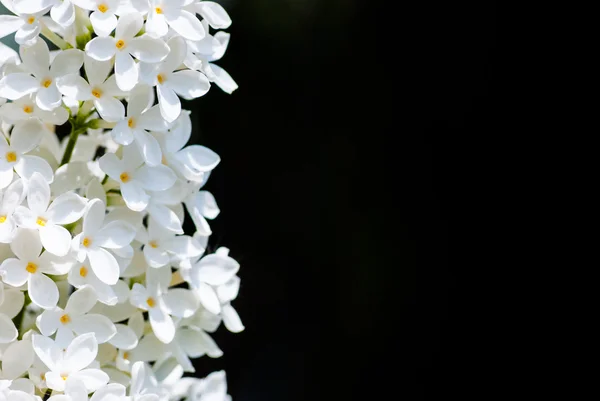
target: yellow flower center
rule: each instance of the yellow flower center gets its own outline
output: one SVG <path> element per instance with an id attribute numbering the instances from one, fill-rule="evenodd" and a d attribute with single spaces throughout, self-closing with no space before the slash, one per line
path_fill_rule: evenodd
<path id="1" fill-rule="evenodd" d="M 151 247 L 155 249 L 158 248 L 158 243 L 155 241 L 150 241 L 149 244 Z"/>
<path id="2" fill-rule="evenodd" d="M 38 217 L 37 222 L 36 220 L 37 225 L 42 226 L 42 227 L 46 226 L 47 220 L 42 217 Z"/>
<path id="3" fill-rule="evenodd" d="M 168 165 L 168 163 L 167 159 L 165 155 L 163 155 L 161 161 L 162 164 L 164 165 Z"/>
<path id="4" fill-rule="evenodd" d="M 38 266 L 35 264 L 31 262 L 29 262 L 26 267 L 25 270 L 29 273 L 34 274 L 37 272 Z"/>
<path id="5" fill-rule="evenodd" d="M 156 305 L 156 304 L 155 300 L 151 297 L 149 297 L 146 302 L 147 302 L 147 304 L 150 308 L 154 308 Z"/>
<path id="6" fill-rule="evenodd" d="M 124 48 L 126 44 L 125 43 L 123 40 L 118 40 L 120 41 L 117 41 L 116 45 L 117 49 L 121 50 L 122 49 Z"/>
<path id="7" fill-rule="evenodd" d="M 129 360 L 130 355 L 129 352 L 124 352 L 123 357 L 123 359 L 128 360 Z"/>
<path id="8" fill-rule="evenodd" d="M 157 80 L 159 84 L 163 84 L 166 80 L 166 77 L 162 74 L 158 74 L 157 76 Z"/>
<path id="9" fill-rule="evenodd" d="M 65 314 L 61 316 L 60 319 L 59 319 L 62 324 L 66 324 L 70 322 L 71 320 L 70 316 L 67 314 Z"/>
<path id="10" fill-rule="evenodd" d="M 157 14 L 162 14 L 164 13 L 162 7 L 156 7 L 155 10 Z"/>
<path id="11" fill-rule="evenodd" d="M 29 105 L 25 105 L 23 108 L 23 111 L 28 114 L 31 114 L 33 111 L 33 107 Z"/>
<path id="12" fill-rule="evenodd" d="M 80 276 L 82 277 L 86 277 L 88 273 L 88 269 L 84 266 L 82 266 L 79 271 Z"/>
<path id="13" fill-rule="evenodd" d="M 42 83 L 42 87 L 43 85 L 46 89 L 47 88 L 52 84 L 52 80 L 50 79 L 45 79 Z"/>
<path id="14" fill-rule="evenodd" d="M 7 162 L 9 162 L 13 163 L 17 161 L 17 156 L 15 152 L 14 152 L 11 151 L 6 153 L 6 158 Z"/>
<path id="15" fill-rule="evenodd" d="M 41 373 L 40 376 L 41 380 L 44 381 L 46 380 L 46 375 L 45 373 Z"/>
<path id="16" fill-rule="evenodd" d="M 0 224 L 6 222 L 7 218 L 7 216 L 3 215 L 5 216 L 0 216 Z"/>
<path id="17" fill-rule="evenodd" d="M 102 90 L 98 89 L 99 88 L 94 88 L 92 91 L 92 95 L 97 98 L 101 98 L 103 94 Z"/>
<path id="18" fill-rule="evenodd" d="M 64 380 L 62 381 L 66 381 L 68 377 L 68 375 L 61 375 L 61 378 Z"/>
<path id="19" fill-rule="evenodd" d="M 130 119 L 129 117 L 128 124 L 129 128 L 135 128 L 136 124 L 135 121 L 133 117 L 131 117 Z"/>
<path id="20" fill-rule="evenodd" d="M 125 183 L 129 182 L 131 178 L 129 174 L 127 172 L 123 172 L 119 177 L 122 182 Z"/>
<path id="21" fill-rule="evenodd" d="M 104 13 L 109 10 L 109 8 L 107 4 L 105 3 L 101 3 L 103 4 L 98 5 L 98 10 L 103 13 Z"/>
<path id="22" fill-rule="evenodd" d="M 27 23 L 31 25 L 32 24 L 35 22 L 35 17 L 31 16 L 27 19 Z"/>
<path id="23" fill-rule="evenodd" d="M 85 237 L 82 242 L 83 246 L 87 248 L 88 247 L 92 244 L 92 240 L 88 237 Z"/>

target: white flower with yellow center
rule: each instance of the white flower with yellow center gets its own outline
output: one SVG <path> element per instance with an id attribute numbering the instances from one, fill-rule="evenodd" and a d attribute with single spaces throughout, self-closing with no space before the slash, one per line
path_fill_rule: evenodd
<path id="1" fill-rule="evenodd" d="M 117 27 L 117 18 L 115 14 L 119 6 L 120 0 L 71 0 L 74 4 L 84 9 L 92 11 L 89 17 L 95 33 L 99 36 L 107 36 Z"/>
<path id="2" fill-rule="evenodd" d="M 36 323 L 42 335 L 51 336 L 56 332 L 66 330 L 77 335 L 93 332 L 99 344 L 105 343 L 115 336 L 117 332 L 114 324 L 105 316 L 98 314 L 88 313 L 97 302 L 97 295 L 92 287 L 85 286 L 70 295 L 64 310 L 58 307 L 46 310 L 36 318 Z M 58 333 L 57 337 L 64 337 L 64 334 Z"/>
<path id="3" fill-rule="evenodd" d="M 108 223 L 104 223 L 105 217 L 105 205 L 100 199 L 93 199 L 89 203 L 83 219 L 83 231 L 73 239 L 74 248 L 77 253 L 77 258 L 79 262 L 84 262 L 87 258 L 92 269 L 96 276 L 104 283 L 109 285 L 113 285 L 117 283 L 120 275 L 120 269 L 117 261 L 113 254 L 106 249 L 119 249 L 128 246 L 134 238 L 137 230 L 129 223 L 122 221 L 112 221 Z"/>
<path id="4" fill-rule="evenodd" d="M 16 208 L 14 216 L 18 226 L 38 231 L 42 244 L 47 251 L 58 256 L 65 256 L 69 251 L 72 239 L 71 234 L 63 225 L 74 223 L 82 217 L 87 203 L 86 199 L 71 191 L 60 195 L 50 202 L 51 196 L 50 186 L 42 176 L 36 172 L 27 183 L 27 203 L 28 207 L 20 206 Z"/>
<path id="5" fill-rule="evenodd" d="M 163 61 L 169 53 L 169 48 L 162 40 L 146 36 L 135 37 L 144 26 L 142 15 L 135 13 L 125 15 L 120 18 L 116 27 L 115 36 L 97 37 L 86 44 L 86 53 L 97 61 L 108 61 L 115 58 L 115 72 L 117 84 L 122 91 L 130 91 L 138 83 L 139 77 L 138 67 L 133 58 L 149 63 L 157 63 Z"/>
<path id="6" fill-rule="evenodd" d="M 27 154 L 38 146 L 42 139 L 44 127 L 38 119 L 29 119 L 18 123 L 13 127 L 10 138 L 10 145 L 4 135 L 0 135 L 0 189 L 5 188 L 12 183 L 14 176 L 13 170 L 22 178 L 30 179 L 34 173 L 38 173 L 42 175 L 47 182 L 51 183 L 53 180 L 54 173 L 47 161 L 40 157 Z"/>

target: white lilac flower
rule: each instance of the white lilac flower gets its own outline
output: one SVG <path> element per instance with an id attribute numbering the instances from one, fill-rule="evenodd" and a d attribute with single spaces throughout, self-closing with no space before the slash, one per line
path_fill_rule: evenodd
<path id="1" fill-rule="evenodd" d="M 45 10 L 38 12 L 32 12 L 30 11 L 21 13 L 17 11 L 11 6 L 12 1 L 5 1 L 3 3 L 14 15 L 0 15 L 0 39 L 15 32 L 15 41 L 21 45 L 33 42 L 38 36 L 40 32 L 40 17 L 45 14 Z"/>
<path id="2" fill-rule="evenodd" d="M 205 256 L 195 263 L 188 269 L 182 269 L 181 274 L 197 292 L 201 303 L 206 309 L 215 314 L 221 313 L 221 303 L 219 299 L 215 288 L 225 284 L 239 272 L 240 264 L 228 255 L 229 251 L 227 248 L 220 248 L 216 253 Z"/>
<path id="3" fill-rule="evenodd" d="M 50 9 L 50 14 L 53 20 L 58 24 L 65 27 L 72 25 L 75 20 L 75 11 L 73 3 L 69 0 L 37 0 L 33 1 L 29 0 L 13 0 L 15 10 L 19 12 L 30 12 L 38 13 Z"/>
<path id="4" fill-rule="evenodd" d="M 74 338 L 65 351 L 51 339 L 47 337 L 35 334 L 31 337 L 35 353 L 46 366 L 48 370 L 45 374 L 45 379 L 49 388 L 56 391 L 64 391 L 66 386 L 72 381 L 78 381 L 82 382 L 88 394 L 101 388 L 107 384 L 109 380 L 108 375 L 100 369 L 92 368 L 88 368 L 94 361 L 98 353 L 98 345 L 93 333 L 87 333 Z"/>
<path id="5" fill-rule="evenodd" d="M 146 24 L 147 33 L 160 37 L 168 35 L 169 27 L 182 37 L 189 40 L 201 40 L 206 33 L 203 26 L 195 15 L 184 9 L 186 5 L 190 4 L 190 0 L 150 0 L 150 10 Z"/>
<path id="6" fill-rule="evenodd" d="M 125 247 L 129 245 L 135 236 L 136 229 L 128 223 L 123 221 L 112 221 L 105 224 L 105 206 L 103 202 L 97 198 L 89 202 L 83 221 L 83 231 L 73 239 L 74 248 L 77 253 L 77 258 L 79 262 L 84 262 L 87 258 L 92 269 L 96 276 L 104 283 L 110 285 L 116 284 L 119 278 L 120 273 L 120 269 L 116 259 L 107 249 L 113 250 Z"/>
<path id="7" fill-rule="evenodd" d="M 117 333 L 115 325 L 105 316 L 97 314 L 88 313 L 97 302 L 97 296 L 93 288 L 85 286 L 70 295 L 64 310 L 59 307 L 48 309 L 38 316 L 36 322 L 41 334 L 48 336 L 52 336 L 56 331 L 68 330 L 72 333 L 79 335 L 87 333 L 93 333 L 99 344 L 105 343 L 113 338 Z M 63 336 L 60 332 L 57 336 Z"/>
<path id="8" fill-rule="evenodd" d="M 123 120 L 125 113 L 125 109 L 123 104 L 117 98 L 121 93 L 116 83 L 116 77 L 112 75 L 108 77 L 113 65 L 109 62 L 103 62 L 97 61 L 86 55 L 84 57 L 84 67 L 88 80 L 87 81 L 77 74 L 72 74 L 66 75 L 57 80 L 58 88 L 62 94 L 79 101 L 92 101 L 95 108 L 101 118 L 109 122 L 117 122 Z"/>
<path id="9" fill-rule="evenodd" d="M 84 9 L 92 11 L 89 18 L 95 33 L 99 36 L 107 36 L 117 27 L 117 18 L 115 14 L 119 6 L 119 0 L 71 0 L 74 4 Z"/>
<path id="10" fill-rule="evenodd" d="M 123 147 L 123 156 L 121 160 L 113 153 L 106 154 L 100 158 L 99 163 L 101 170 L 114 180 L 119 183 L 121 194 L 126 205 L 133 211 L 142 211 L 147 207 L 150 197 L 146 191 L 163 191 L 169 189 L 176 181 L 176 177 L 172 170 L 167 166 L 161 165 L 152 166 L 145 164 L 143 159 L 136 145 L 131 145 Z"/>
<path id="11" fill-rule="evenodd" d="M 181 112 L 181 102 L 178 95 L 185 99 L 192 99 L 200 97 L 206 94 L 210 88 L 210 83 L 207 77 L 203 74 L 197 71 L 189 70 L 179 70 L 187 54 L 187 46 L 185 40 L 178 36 L 173 36 L 167 43 L 170 49 L 169 54 L 163 62 L 154 64 L 142 63 L 140 65 L 141 80 L 146 83 L 157 88 L 158 99 L 162 115 L 169 122 L 175 121 L 179 116 Z"/>
<path id="12" fill-rule="evenodd" d="M 180 175 L 182 179 L 192 181 L 196 183 L 204 183 L 208 177 L 208 174 L 217 167 L 221 160 L 219 156 L 213 151 L 201 145 L 193 145 L 185 147 L 191 137 L 192 127 L 190 118 L 188 112 L 184 111 L 174 123 L 167 134 L 155 133 L 161 146 L 164 164 L 170 167 Z"/>
<path id="13" fill-rule="evenodd" d="M 104 37 L 100 36 L 93 39 L 86 45 L 86 53 L 97 61 L 108 61 L 115 58 L 115 72 L 117 84 L 122 91 L 130 91 L 139 81 L 139 72 L 134 58 L 147 63 L 158 63 L 165 59 L 169 52 L 169 48 L 162 40 L 146 36 L 136 37 L 144 25 L 143 17 L 135 12 L 121 17 L 118 22 L 114 37 L 108 36 Z"/>
<path id="14" fill-rule="evenodd" d="M 53 178 L 53 172 L 48 162 L 40 157 L 27 154 L 38 146 L 42 138 L 44 127 L 38 119 L 29 119 L 18 123 L 13 127 L 10 138 L 10 144 L 3 135 L 0 135 L 0 188 L 5 188 L 12 183 L 14 176 L 13 171 L 16 171 L 21 178 L 30 179 L 33 174 L 37 172 L 43 176 L 46 181 L 52 182 Z"/>
<path id="15" fill-rule="evenodd" d="M 35 103 L 43 110 L 50 111 L 62 105 L 62 96 L 57 87 L 56 80 L 61 77 L 78 72 L 83 63 L 83 53 L 76 49 L 71 49 L 60 52 L 50 63 L 50 52 L 48 46 L 44 40 L 38 40 L 30 45 L 21 47 L 21 57 L 23 61 L 20 67 L 26 72 L 9 74 L 0 80 L 0 96 L 13 100 L 18 99 L 26 95 L 35 93 Z M 56 124 L 61 125 L 67 120 Z"/>
<path id="16" fill-rule="evenodd" d="M 154 333 L 158 339 L 164 343 L 170 343 L 173 339 L 175 335 L 175 325 L 172 319 L 171 315 L 182 318 L 192 316 L 198 307 L 197 301 L 193 295 L 189 290 L 181 289 L 173 289 L 164 294 L 155 286 L 151 286 L 154 288 L 147 288 L 140 284 L 135 283 L 132 289 L 131 298 L 131 303 L 138 308 L 148 312 L 149 316 L 149 320 Z"/>
<path id="17" fill-rule="evenodd" d="M 50 186 L 42 176 L 36 172 L 27 183 L 27 203 L 28 207 L 18 206 L 14 214 L 18 226 L 39 231 L 41 242 L 46 251 L 58 256 L 65 256 L 69 252 L 72 237 L 69 231 L 63 226 L 77 221 L 82 217 L 88 200 L 72 192 L 63 193 L 50 202 L 51 195 Z"/>
<path id="18" fill-rule="evenodd" d="M 122 121 L 118 122 L 112 130 L 112 136 L 116 143 L 126 146 L 135 143 L 142 155 L 144 160 L 148 165 L 155 166 L 162 162 L 162 154 L 160 146 L 156 138 L 146 131 L 157 130 L 168 130 L 168 124 L 161 114 L 159 106 L 152 106 L 154 100 L 152 89 L 146 85 L 140 84 L 132 90 L 128 100 L 127 115 Z"/>
<path id="19" fill-rule="evenodd" d="M 61 125 L 68 121 L 69 115 L 66 109 L 61 107 L 58 107 L 51 111 L 43 110 L 36 102 L 36 94 L 30 94 L 13 101 L 5 104 L 0 107 L 0 117 L 7 123 L 13 124 L 33 118 L 41 121 L 46 124 Z"/>
<path id="20" fill-rule="evenodd" d="M 118 296 L 113 287 L 100 280 L 96 275 L 90 265 L 89 259 L 87 259 L 83 262 L 77 263 L 69 270 L 68 279 L 69 284 L 76 288 L 81 288 L 85 286 L 88 286 L 94 289 L 98 298 L 98 301 L 107 305 L 115 305 L 118 301 Z"/>
<path id="21" fill-rule="evenodd" d="M 150 267 L 157 268 L 167 265 L 173 257 L 180 259 L 199 257 L 204 251 L 190 236 L 183 235 L 177 236 L 174 232 L 164 228 L 163 226 L 157 223 L 153 218 L 148 219 L 148 231 L 138 231 L 137 240 L 143 243 L 143 252 L 147 262 Z"/>

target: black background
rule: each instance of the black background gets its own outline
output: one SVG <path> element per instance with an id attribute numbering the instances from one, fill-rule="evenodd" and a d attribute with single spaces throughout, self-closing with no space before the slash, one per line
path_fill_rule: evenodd
<path id="1" fill-rule="evenodd" d="M 196 362 L 200 376 L 223 367 L 227 372 L 231 396 L 237 401 L 267 400 L 431 399 L 449 395 L 465 396 L 472 392 L 474 378 L 480 368 L 468 352 L 477 332 L 470 331 L 464 310 L 472 301 L 461 295 L 469 284 L 461 273 L 460 260 L 451 258 L 465 208 L 476 201 L 465 190 L 464 171 L 477 168 L 465 161 L 471 148 L 493 133 L 497 115 L 494 92 L 495 2 L 386 2 L 347 0 L 231 0 L 224 3 L 233 18 L 231 47 L 219 63 L 241 86 L 231 97 L 214 87 L 208 95 L 188 105 L 193 112 L 196 141 L 215 150 L 223 159 L 207 186 L 219 203 L 222 213 L 213 223 L 212 247 L 227 246 L 241 265 L 242 290 L 234 303 L 247 329 L 237 336 L 221 328 L 215 337 L 225 354 L 220 360 L 201 359 Z"/>

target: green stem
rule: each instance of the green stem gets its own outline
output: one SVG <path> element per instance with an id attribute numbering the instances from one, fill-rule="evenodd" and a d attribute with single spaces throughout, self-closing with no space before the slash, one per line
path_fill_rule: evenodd
<path id="1" fill-rule="evenodd" d="M 67 164 L 70 160 L 72 156 L 76 143 L 78 139 L 79 135 L 87 130 L 87 126 L 77 128 L 76 124 L 71 118 L 70 122 L 71 126 L 71 131 L 65 152 L 61 161 L 61 166 Z"/>

